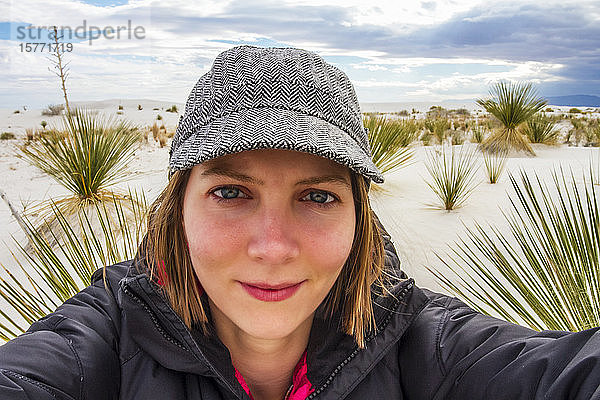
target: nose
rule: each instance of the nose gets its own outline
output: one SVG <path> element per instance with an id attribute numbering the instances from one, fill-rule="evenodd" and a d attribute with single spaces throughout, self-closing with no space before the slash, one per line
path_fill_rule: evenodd
<path id="1" fill-rule="evenodd" d="M 297 237 L 294 233 L 295 225 L 290 216 L 280 210 L 266 210 L 260 213 L 254 221 L 254 226 L 250 228 L 252 233 L 248 245 L 248 254 L 252 260 L 271 265 L 282 265 L 288 263 L 294 259 L 299 255 L 300 249 L 298 244 Z"/>

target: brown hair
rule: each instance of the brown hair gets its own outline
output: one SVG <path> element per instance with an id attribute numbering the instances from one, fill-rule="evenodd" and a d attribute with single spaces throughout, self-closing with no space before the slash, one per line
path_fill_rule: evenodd
<path id="1" fill-rule="evenodd" d="M 193 325 L 199 325 L 206 333 L 207 316 L 201 301 L 202 292 L 194 272 L 183 227 L 183 204 L 184 194 L 191 170 L 174 171 L 166 187 L 155 202 L 151 205 L 148 220 L 148 231 L 142 246 L 143 251 L 139 255 L 144 257 L 152 280 L 159 283 L 173 308 L 189 328 Z M 367 333 L 376 329 L 371 297 L 371 288 L 376 286 L 383 287 L 384 251 L 382 237 L 369 202 L 368 194 L 369 181 L 350 170 L 352 189 L 355 207 L 356 223 L 352 247 L 348 258 L 338 278 L 327 296 L 323 305 L 328 313 L 341 315 L 341 327 L 344 332 L 354 337 L 359 347 L 364 347 Z"/>

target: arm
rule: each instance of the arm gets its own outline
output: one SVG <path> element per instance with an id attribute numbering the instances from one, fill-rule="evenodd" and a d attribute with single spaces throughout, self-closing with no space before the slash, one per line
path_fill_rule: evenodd
<path id="1" fill-rule="evenodd" d="M 443 377 L 435 398 L 444 399 L 582 399 L 600 399 L 600 332 L 597 328 L 575 333 L 556 331 L 546 331 L 538 332 L 510 323 L 477 313 L 458 300 L 446 298 L 448 302 L 438 334 L 437 344 L 438 360 Z"/>
<path id="2" fill-rule="evenodd" d="M 120 367 L 117 351 L 118 339 L 119 310 L 112 295 L 107 292 L 101 279 L 77 294 L 62 305 L 53 313 L 32 324 L 27 332 L 0 347 L 0 400 L 51 399 L 111 399 L 118 398 Z"/>

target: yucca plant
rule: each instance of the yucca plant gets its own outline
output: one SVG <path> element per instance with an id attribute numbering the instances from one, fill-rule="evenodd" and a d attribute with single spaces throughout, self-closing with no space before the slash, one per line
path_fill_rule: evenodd
<path id="1" fill-rule="evenodd" d="M 51 229 L 47 235 L 38 230 L 27 217 L 23 218 L 26 225 L 24 230 L 29 243 L 27 247 L 16 242 L 17 252 L 12 252 L 17 268 L 9 269 L 2 265 L 4 273 L 0 275 L 0 298 L 8 305 L 0 307 L 0 338 L 8 340 L 25 331 L 30 324 L 54 310 L 61 304 L 89 284 L 92 273 L 98 268 L 132 258 L 135 254 L 145 228 L 147 204 L 144 195 L 130 192 L 127 199 L 115 199 L 109 203 L 96 203 L 83 212 L 77 214 L 78 222 L 74 224 L 53 203 L 51 207 L 52 221 L 58 221 L 61 233 Z M 125 208 L 133 209 L 133 213 L 125 212 Z M 17 274 L 25 278 L 18 278 Z"/>
<path id="2" fill-rule="evenodd" d="M 460 207 L 469 196 L 476 186 L 475 178 L 475 174 L 477 170 L 477 161 L 474 150 L 467 149 L 463 146 L 460 151 L 456 151 L 454 146 L 451 146 L 449 151 L 442 145 L 441 150 L 435 149 L 427 153 L 426 167 L 433 181 L 425 183 L 433 190 L 441 202 L 445 210 L 451 210 Z"/>
<path id="3" fill-rule="evenodd" d="M 495 184 L 499 179 L 503 171 L 506 164 L 507 156 L 507 152 L 503 151 L 500 151 L 496 153 L 488 153 L 484 152 L 483 156 L 486 169 L 488 181 L 491 184 Z"/>
<path id="4" fill-rule="evenodd" d="M 597 147 L 600 143 L 600 125 L 598 124 L 598 120 L 592 119 L 587 121 L 583 127 L 583 135 L 585 139 L 585 146 L 592 146 Z"/>
<path id="5" fill-rule="evenodd" d="M 426 130 L 425 130 L 420 137 L 420 141 L 421 140 L 423 145 L 425 146 L 429 146 L 431 145 L 431 141 L 433 137 L 433 135 L 430 131 Z"/>
<path id="6" fill-rule="evenodd" d="M 477 103 L 483 107 L 503 124 L 503 129 L 493 132 L 482 144 L 482 150 L 488 152 L 509 151 L 513 149 L 535 155 L 534 151 L 528 143 L 527 139 L 518 131 L 519 126 L 541 110 L 547 104 L 546 100 L 539 98 L 531 83 L 523 83 L 515 84 L 502 81 L 492 86 L 490 91 L 491 99 L 477 99 Z"/>
<path id="7" fill-rule="evenodd" d="M 574 139 L 576 145 L 579 145 L 584 135 L 584 132 L 587 126 L 586 122 L 584 120 L 576 118 L 569 118 L 572 125 L 572 128 L 568 131 L 565 142 L 571 144 L 572 144 L 571 139 Z"/>
<path id="8" fill-rule="evenodd" d="M 464 131 L 455 129 L 456 130 L 452 130 L 451 137 L 451 144 L 454 145 L 461 145 L 464 143 L 465 139 L 464 135 Z"/>
<path id="9" fill-rule="evenodd" d="M 132 157 L 141 134 L 137 127 L 121 121 L 117 123 L 110 119 L 106 120 L 88 111 L 77 109 L 63 116 L 63 130 L 53 129 L 44 134 L 38 141 L 32 142 L 22 148 L 24 158 L 39 169 L 48 174 L 71 192 L 72 196 L 66 198 L 56 203 L 63 212 L 68 213 L 95 202 L 113 198 L 113 191 L 108 190 L 109 187 L 127 177 L 127 164 Z"/>
<path id="10" fill-rule="evenodd" d="M 409 160 L 414 156 L 414 152 L 410 144 L 417 139 L 419 127 L 413 120 L 392 120 L 388 119 L 384 116 L 377 116 L 369 115 L 363 119 L 364 126 L 368 129 L 368 135 L 370 143 L 373 161 L 382 173 L 387 173 L 406 165 Z"/>
<path id="11" fill-rule="evenodd" d="M 593 128 L 593 126 L 589 125 L 587 125 L 584 130 L 585 146 L 588 147 L 592 146 L 597 147 L 598 145 L 597 135 Z"/>
<path id="12" fill-rule="evenodd" d="M 553 184 L 550 189 L 537 175 L 532 178 L 522 169 L 518 180 L 511 175 L 510 179 L 517 198 L 511 198 L 512 210 L 504 215 L 509 228 L 509 234 L 491 225 L 487 229 L 476 223 L 474 228 L 466 228 L 466 237 L 461 238 L 451 249 L 451 254 L 437 257 L 455 276 L 447 276 L 438 270 L 430 270 L 444 287 L 464 299 L 479 311 L 499 316 L 509 321 L 527 325 L 536 330 L 547 329 L 577 331 L 600 325 L 600 214 L 591 169 L 588 176 L 584 175 L 583 184 L 578 185 L 571 171 L 569 180 L 562 169 L 553 171 Z"/>
<path id="13" fill-rule="evenodd" d="M 471 142 L 480 144 L 484 141 L 485 131 L 482 125 L 474 125 L 472 129 Z"/>
<path id="14" fill-rule="evenodd" d="M 522 132 L 529 138 L 530 142 L 551 145 L 553 145 L 557 143 L 559 136 L 559 131 L 555 129 L 555 123 L 550 119 L 541 114 L 537 114 L 527 120 Z"/>
<path id="15" fill-rule="evenodd" d="M 447 136 L 447 132 L 450 128 L 450 121 L 446 118 L 439 117 L 434 119 L 425 119 L 424 123 L 425 128 L 428 130 L 436 137 L 439 144 L 443 144 Z"/>
<path id="16" fill-rule="evenodd" d="M 600 120 L 598 119 L 593 119 L 595 120 L 591 120 L 589 126 L 592 131 L 594 134 L 597 140 L 600 140 Z"/>

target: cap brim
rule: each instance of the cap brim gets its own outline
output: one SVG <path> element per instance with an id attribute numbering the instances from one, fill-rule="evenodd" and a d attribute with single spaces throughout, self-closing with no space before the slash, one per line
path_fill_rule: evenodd
<path id="1" fill-rule="evenodd" d="M 226 155 L 249 150 L 268 148 L 294 150 L 324 157 L 344 165 L 377 183 L 384 183 L 384 178 L 372 161 L 370 157 L 346 132 L 322 119 L 296 111 L 276 108 L 254 108 L 236 111 L 214 120 L 196 130 L 171 154 L 170 165 L 171 171 L 187 169 L 211 159 Z"/>

